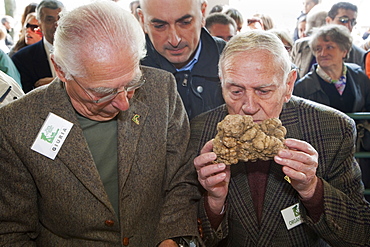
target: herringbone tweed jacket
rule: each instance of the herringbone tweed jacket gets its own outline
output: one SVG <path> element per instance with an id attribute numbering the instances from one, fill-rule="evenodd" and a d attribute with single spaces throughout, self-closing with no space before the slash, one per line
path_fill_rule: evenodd
<path id="1" fill-rule="evenodd" d="M 223 221 L 216 232 L 211 227 L 201 202 L 199 215 L 203 223 L 204 239 L 206 246 L 217 246 L 220 240 L 227 237 L 220 246 L 240 247 L 253 246 L 277 246 L 281 247 L 328 246 L 370 246 L 370 205 L 363 198 L 363 188 L 359 166 L 354 158 L 355 128 L 354 122 L 344 114 L 329 107 L 293 96 L 283 109 L 280 118 L 287 131 L 287 137 L 308 141 L 319 153 L 319 164 L 317 170 L 317 176 L 323 180 L 324 194 L 324 213 L 318 223 L 313 223 L 301 203 L 300 207 L 304 223 L 290 230 L 285 225 L 282 215 L 281 210 L 300 202 L 298 194 L 285 179 L 280 165 L 272 162 L 269 174 L 265 196 L 261 223 L 258 227 L 257 219 L 249 190 L 246 172 L 240 164 L 231 166 L 231 179 L 227 201 L 227 210 Z M 225 105 L 197 117 L 191 121 L 191 137 L 189 149 L 200 150 L 207 141 L 215 137 L 217 132 L 216 126 L 227 114 L 227 109 Z"/>
<path id="2" fill-rule="evenodd" d="M 158 69 L 142 67 L 143 74 L 146 79 L 146 84 L 135 92 L 134 96 L 130 101 L 130 109 L 119 113 L 117 120 L 117 152 L 119 187 L 119 221 L 110 202 L 71 103 L 60 81 L 55 81 L 49 85 L 40 89 L 36 89 L 20 99 L 0 109 L 0 246 L 79 246 L 121 246 L 125 244 L 136 247 L 154 247 L 161 241 L 171 237 L 198 235 L 197 216 L 197 202 L 201 196 L 198 191 L 195 168 L 182 160 L 187 146 L 190 132 L 188 120 L 182 103 L 176 89 L 175 79 L 172 74 Z M 55 160 L 50 159 L 32 150 L 31 146 L 50 111 L 74 124 Z M 138 122 L 132 120 L 135 115 L 139 115 Z"/>

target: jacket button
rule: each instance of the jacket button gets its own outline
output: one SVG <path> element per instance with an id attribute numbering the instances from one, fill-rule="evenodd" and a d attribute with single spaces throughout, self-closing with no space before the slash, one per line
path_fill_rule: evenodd
<path id="1" fill-rule="evenodd" d="M 110 227 L 114 225 L 114 221 L 112 220 L 106 220 L 105 223 L 105 225 Z"/>
<path id="2" fill-rule="evenodd" d="M 122 241 L 124 246 L 128 246 L 129 244 L 129 238 L 126 237 L 122 239 L 124 240 Z"/>

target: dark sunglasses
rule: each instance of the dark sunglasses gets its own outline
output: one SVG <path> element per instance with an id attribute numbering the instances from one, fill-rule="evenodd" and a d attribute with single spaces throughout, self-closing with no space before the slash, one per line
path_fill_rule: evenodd
<path id="1" fill-rule="evenodd" d="M 30 28 L 34 33 L 36 28 L 37 29 L 39 26 L 37 25 L 27 23 L 26 25 L 26 29 Z"/>
<path id="2" fill-rule="evenodd" d="M 255 18 L 251 19 L 247 19 L 248 26 L 249 24 L 250 26 L 250 24 L 258 22 L 261 23 L 260 19 L 256 19 Z"/>
<path id="3" fill-rule="evenodd" d="M 344 24 L 345 24 L 349 23 L 353 26 L 357 24 L 356 19 L 351 19 L 348 17 L 338 17 L 339 21 Z"/>

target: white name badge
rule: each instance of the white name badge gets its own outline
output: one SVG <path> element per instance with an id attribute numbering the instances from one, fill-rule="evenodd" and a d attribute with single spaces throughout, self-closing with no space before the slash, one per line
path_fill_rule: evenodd
<path id="1" fill-rule="evenodd" d="M 74 124 L 52 113 L 49 113 L 35 140 L 31 148 L 33 150 L 53 160 L 54 160 L 64 142 L 72 127 Z"/>
<path id="2" fill-rule="evenodd" d="M 303 223 L 303 221 L 302 221 L 299 207 L 299 203 L 297 203 L 285 209 L 281 210 L 282 215 L 284 219 L 287 229 L 289 230 Z"/>

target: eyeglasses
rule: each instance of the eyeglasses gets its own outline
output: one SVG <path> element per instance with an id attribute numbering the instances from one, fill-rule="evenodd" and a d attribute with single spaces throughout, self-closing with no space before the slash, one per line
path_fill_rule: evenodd
<path id="1" fill-rule="evenodd" d="M 292 46 L 286 45 L 284 45 L 285 49 L 289 52 L 292 50 Z"/>
<path id="2" fill-rule="evenodd" d="M 343 24 L 345 24 L 349 23 L 353 26 L 355 26 L 357 24 L 356 19 L 351 19 L 348 17 L 344 16 L 342 17 L 338 17 L 339 21 Z"/>
<path id="3" fill-rule="evenodd" d="M 34 30 L 40 27 L 37 25 L 27 23 L 25 27 L 26 27 L 26 29 L 30 28 L 34 33 L 36 31 Z"/>
<path id="4" fill-rule="evenodd" d="M 250 25 L 257 22 L 261 23 L 261 20 L 256 18 L 251 18 L 253 19 L 247 19 L 247 24 Z"/>
<path id="5" fill-rule="evenodd" d="M 86 89 L 76 80 L 74 76 L 71 75 L 73 79 L 84 91 L 86 93 L 93 103 L 97 104 L 109 101 L 114 99 L 119 93 L 126 92 L 131 92 L 141 87 L 146 81 L 146 80 L 142 75 L 140 78 L 137 82 L 132 81 L 132 82 L 128 83 L 132 85 L 122 87 L 124 88 L 122 89 L 124 90 L 113 89 L 113 92 L 97 100 L 94 100 L 90 93 L 89 93 L 87 89 Z"/>

